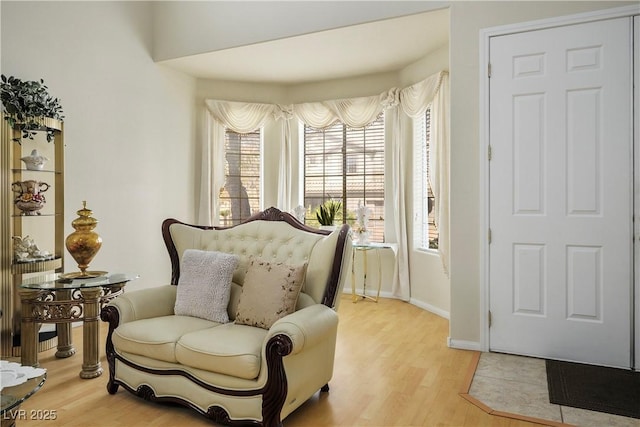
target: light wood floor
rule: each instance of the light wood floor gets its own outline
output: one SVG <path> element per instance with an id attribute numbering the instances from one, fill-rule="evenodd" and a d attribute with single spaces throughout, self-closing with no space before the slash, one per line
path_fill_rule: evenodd
<path id="1" fill-rule="evenodd" d="M 469 367 L 475 353 L 447 348 L 448 321 L 409 304 L 396 300 L 382 299 L 378 304 L 365 300 L 354 304 L 345 295 L 339 308 L 340 320 L 334 375 L 328 393 L 317 394 L 284 420 L 284 427 L 316 426 L 474 426 L 526 427 L 535 424 L 489 415 L 458 395 L 467 384 Z M 120 388 L 117 394 L 109 395 L 106 390 L 108 373 L 103 344 L 101 344 L 101 358 L 105 373 L 99 378 L 85 381 L 78 376 L 82 362 L 81 328 L 74 328 L 74 342 L 79 353 L 69 359 L 55 359 L 54 349 L 40 354 L 40 364 L 48 370 L 48 378 L 42 389 L 22 405 L 26 412 L 37 409 L 56 411 L 56 421 L 34 420 L 20 420 L 17 427 L 62 425 L 73 427 L 106 426 L 213 426 L 210 421 L 186 408 L 149 403 Z M 102 324 L 101 336 L 103 343 L 107 324 Z"/>

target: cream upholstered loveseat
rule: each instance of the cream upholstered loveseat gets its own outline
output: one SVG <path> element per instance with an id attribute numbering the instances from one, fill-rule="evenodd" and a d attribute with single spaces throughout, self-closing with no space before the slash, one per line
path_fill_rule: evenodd
<path id="1" fill-rule="evenodd" d="M 232 228 L 216 228 L 188 225 L 172 219 L 164 221 L 162 229 L 172 264 L 171 285 L 127 292 L 104 307 L 101 313 L 102 320 L 109 322 L 106 350 L 109 367 L 108 393 L 115 394 L 120 386 L 146 400 L 178 403 L 189 407 L 217 422 L 225 424 L 277 426 L 282 424 L 282 420 L 319 390 L 328 391 L 328 382 L 332 377 L 338 320 L 336 309 L 347 272 L 352 249 L 347 225 L 331 233 L 306 227 L 291 216 L 273 207 Z M 239 263 L 233 274 L 227 311 L 230 323 L 220 323 L 200 318 L 174 314 L 183 255 L 189 249 L 230 253 L 238 255 Z M 280 318 L 268 329 L 238 324 L 234 321 L 248 267 L 254 257 L 280 263 L 306 263 L 306 276 L 293 313 Z"/>

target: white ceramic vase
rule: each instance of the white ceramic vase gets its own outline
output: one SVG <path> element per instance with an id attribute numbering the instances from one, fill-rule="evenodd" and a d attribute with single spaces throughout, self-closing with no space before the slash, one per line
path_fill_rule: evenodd
<path id="1" fill-rule="evenodd" d="M 27 170 L 43 170 L 44 166 L 49 159 L 44 156 L 40 155 L 36 149 L 34 149 L 29 156 L 22 157 L 21 160 L 25 163 Z"/>

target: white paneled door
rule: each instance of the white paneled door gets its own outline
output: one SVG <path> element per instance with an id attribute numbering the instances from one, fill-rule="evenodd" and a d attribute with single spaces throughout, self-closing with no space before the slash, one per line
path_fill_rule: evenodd
<path id="1" fill-rule="evenodd" d="M 494 37 L 490 39 L 491 76 L 489 81 L 490 109 L 489 217 L 491 242 L 489 246 L 489 284 L 491 320 L 489 350 L 619 367 L 631 367 L 633 287 L 633 206 L 632 19 L 620 18 Z"/>

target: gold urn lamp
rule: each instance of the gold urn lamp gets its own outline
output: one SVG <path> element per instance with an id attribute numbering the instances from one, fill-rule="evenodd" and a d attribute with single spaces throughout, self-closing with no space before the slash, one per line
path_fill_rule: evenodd
<path id="1" fill-rule="evenodd" d="M 101 247 L 102 243 L 102 239 L 94 230 L 98 222 L 92 215 L 92 211 L 86 208 L 86 201 L 83 201 L 83 208 L 77 211 L 78 217 L 70 223 L 76 231 L 67 236 L 65 243 L 67 250 L 78 264 L 80 272 L 73 273 L 64 275 L 65 278 L 86 278 L 97 277 L 106 274 L 106 272 L 91 271 L 87 271 L 90 263 Z"/>

